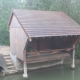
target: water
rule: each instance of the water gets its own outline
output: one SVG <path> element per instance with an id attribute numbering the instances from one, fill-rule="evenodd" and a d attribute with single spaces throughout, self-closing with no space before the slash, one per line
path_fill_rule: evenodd
<path id="1" fill-rule="evenodd" d="M 80 64 L 76 65 L 76 66 L 75 70 L 71 70 L 70 67 L 70 65 L 66 65 L 62 67 L 53 68 L 49 68 L 41 70 L 34 71 L 28 72 L 28 79 L 29 80 L 80 80 Z M 0 77 L 0 80 L 23 80 L 27 80 L 27 79 L 24 79 L 22 76 L 22 74 L 17 74 L 15 75 L 8 76 L 2 77 Z"/>

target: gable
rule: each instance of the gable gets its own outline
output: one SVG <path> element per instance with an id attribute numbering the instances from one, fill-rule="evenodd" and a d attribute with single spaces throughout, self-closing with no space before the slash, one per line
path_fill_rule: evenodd
<path id="1" fill-rule="evenodd" d="M 16 15 L 13 15 L 10 25 L 10 27 L 15 28 L 19 28 L 21 26 L 15 16 Z"/>

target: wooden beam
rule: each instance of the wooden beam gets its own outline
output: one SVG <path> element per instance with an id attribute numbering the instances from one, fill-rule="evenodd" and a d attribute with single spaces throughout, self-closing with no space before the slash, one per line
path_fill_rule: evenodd
<path id="1" fill-rule="evenodd" d="M 75 67 L 75 46 L 72 47 L 74 47 L 72 57 L 72 63 L 71 68 L 74 69 Z"/>
<path id="2" fill-rule="evenodd" d="M 42 62 L 47 61 L 60 59 L 64 59 L 69 57 L 71 55 L 67 53 L 63 53 L 59 54 L 51 54 L 43 56 L 40 56 L 36 57 L 38 56 L 34 57 L 30 56 L 32 57 L 28 57 L 28 61 L 26 62 L 31 63 Z"/>
<path id="3" fill-rule="evenodd" d="M 80 35 L 76 40 L 73 45 L 74 47 L 76 45 L 80 38 Z"/>
<path id="4" fill-rule="evenodd" d="M 38 49 L 39 52 L 40 48 L 40 42 L 38 37 L 37 41 L 38 39 L 37 43 Z"/>
<path id="5" fill-rule="evenodd" d="M 33 52 L 27 52 L 30 53 L 35 53 L 46 52 L 50 52 L 63 50 L 72 50 L 74 48 L 63 48 L 65 49 L 60 49 L 50 50 L 46 50 Z"/>
<path id="6" fill-rule="evenodd" d="M 26 56 L 27 58 L 26 53 L 26 47 L 23 52 L 24 62 L 28 61 L 27 60 L 27 59 Z"/>
<path id="7" fill-rule="evenodd" d="M 27 42 L 25 45 L 23 53 L 24 61 L 25 62 L 27 62 L 27 50 L 26 50 L 28 43 L 28 39 Z"/>
<path id="8" fill-rule="evenodd" d="M 74 48 L 64 48 L 62 49 L 61 49 L 49 50 L 40 51 L 40 52 L 44 52 L 48 51 L 49 52 L 58 51 L 63 50 L 72 49 Z"/>
<path id="9" fill-rule="evenodd" d="M 23 66 L 24 71 L 23 76 L 24 78 L 28 78 L 27 67 L 27 54 L 26 47 L 28 44 L 28 40 L 27 42 L 24 49 L 23 54 L 24 59 Z"/>

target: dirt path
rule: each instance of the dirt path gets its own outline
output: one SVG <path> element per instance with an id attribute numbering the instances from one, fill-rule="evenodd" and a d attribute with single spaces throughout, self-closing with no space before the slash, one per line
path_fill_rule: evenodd
<path id="1" fill-rule="evenodd" d="M 5 55 L 10 54 L 10 46 L 0 46 L 0 54 L 1 54 Z"/>

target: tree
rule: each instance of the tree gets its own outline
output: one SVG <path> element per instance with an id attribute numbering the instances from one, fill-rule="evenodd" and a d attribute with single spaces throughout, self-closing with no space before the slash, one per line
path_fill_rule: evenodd
<path id="1" fill-rule="evenodd" d="M 19 8 L 17 9 L 21 8 L 24 8 L 25 4 L 25 1 L 21 0 L 0 0 L 0 45 L 9 45 L 9 33 L 7 28 L 8 20 L 9 22 L 9 17 L 11 13 L 12 9 L 14 9 Z"/>

